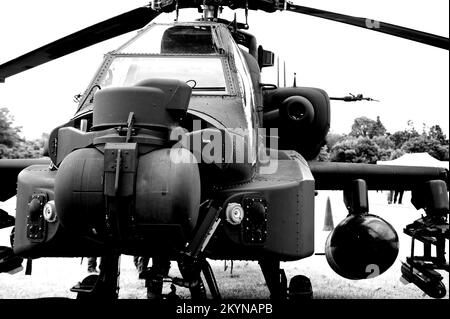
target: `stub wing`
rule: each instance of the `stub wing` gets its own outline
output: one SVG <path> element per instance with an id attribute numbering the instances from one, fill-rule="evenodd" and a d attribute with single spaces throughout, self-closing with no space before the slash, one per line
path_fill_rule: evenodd
<path id="1" fill-rule="evenodd" d="M 1 180 L 0 197 L 0 201 L 4 201 L 10 198 L 16 194 L 17 186 L 17 178 L 20 172 L 27 167 L 32 165 L 43 164 L 50 164 L 50 158 L 42 158 L 40 159 L 0 159 L 0 176 Z"/>
<path id="2" fill-rule="evenodd" d="M 412 190 L 429 181 L 436 180 L 440 180 L 445 181 L 448 185 L 448 170 L 444 168 L 412 166 L 394 166 L 367 164 L 346 163 L 326 162 L 309 162 L 310 169 L 315 179 L 315 184 L 316 190 L 343 190 L 353 181 L 359 179 L 365 180 L 369 190 Z"/>

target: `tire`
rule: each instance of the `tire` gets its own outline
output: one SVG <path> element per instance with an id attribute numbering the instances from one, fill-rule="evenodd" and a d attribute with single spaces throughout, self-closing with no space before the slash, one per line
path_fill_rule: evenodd
<path id="1" fill-rule="evenodd" d="M 309 278 L 305 276 L 301 275 L 298 275 L 293 277 L 290 281 L 289 285 L 289 289 L 288 298 L 291 300 L 301 300 L 312 299 L 313 297 L 313 292 L 311 283 Z"/>

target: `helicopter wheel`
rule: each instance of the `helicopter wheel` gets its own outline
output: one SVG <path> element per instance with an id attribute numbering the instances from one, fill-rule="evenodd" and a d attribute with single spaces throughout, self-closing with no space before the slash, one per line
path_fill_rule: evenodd
<path id="1" fill-rule="evenodd" d="M 280 268 L 280 261 L 272 259 L 265 259 L 259 261 L 260 266 L 268 288 L 270 293 L 270 298 L 274 300 L 285 300 L 287 297 L 287 279 L 284 270 Z"/>
<path id="2" fill-rule="evenodd" d="M 90 275 L 86 277 L 79 283 L 79 287 L 92 287 L 96 286 L 97 280 L 98 282 L 99 275 Z M 99 296 L 95 293 L 97 292 L 91 291 L 93 292 L 78 292 L 77 295 L 76 299 L 82 300 L 97 299 Z"/>
<path id="3" fill-rule="evenodd" d="M 305 276 L 301 275 L 298 275 L 293 277 L 290 281 L 289 286 L 288 298 L 295 301 L 300 300 L 312 299 L 313 295 L 313 292 L 311 282 L 309 278 Z"/>
<path id="4" fill-rule="evenodd" d="M 202 280 L 200 276 L 198 280 L 198 284 L 196 287 L 188 289 L 190 290 L 192 300 L 202 300 L 207 299 L 206 290 Z"/>
<path id="5" fill-rule="evenodd" d="M 193 287 L 189 288 L 191 295 L 191 300 L 203 300 L 207 298 L 206 290 L 202 279 L 200 274 L 201 272 L 201 266 L 198 261 L 191 259 L 187 258 L 183 258 L 178 261 L 179 269 L 182 276 L 185 280 L 198 283 Z"/>
<path id="6" fill-rule="evenodd" d="M 163 287 L 163 278 L 169 275 L 170 268 L 171 264 L 169 259 L 164 258 L 160 257 L 152 257 L 152 267 L 148 268 L 144 273 L 143 277 L 145 278 L 145 285 L 147 289 L 147 299 L 152 299 L 154 300 L 163 299 L 163 293 L 162 295 Z"/>
<path id="7" fill-rule="evenodd" d="M 119 292 L 120 256 L 105 256 L 101 258 L 100 267 L 100 275 L 90 275 L 86 277 L 79 283 L 70 290 L 77 293 L 77 299 L 86 300 L 113 300 L 118 299 Z"/>

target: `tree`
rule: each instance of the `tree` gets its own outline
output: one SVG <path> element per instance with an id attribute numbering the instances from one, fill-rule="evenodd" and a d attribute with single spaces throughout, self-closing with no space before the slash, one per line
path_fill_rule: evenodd
<path id="1" fill-rule="evenodd" d="M 368 163 L 375 164 L 379 160 L 380 148 L 374 141 L 367 137 L 361 137 L 355 138 L 353 137 L 337 143 L 331 150 L 330 159 L 333 162 L 340 162 L 363 163 Z"/>
<path id="2" fill-rule="evenodd" d="M 44 144 L 43 140 L 37 139 L 32 141 L 27 140 L 16 143 L 12 148 L 8 148 L 2 151 L 0 148 L 0 158 L 11 158 L 15 159 L 22 158 L 37 158 L 42 157 L 43 153 L 43 148 Z"/>
<path id="3" fill-rule="evenodd" d="M 449 161 L 449 141 L 439 125 L 433 125 L 429 129 L 424 124 L 422 135 L 417 132 L 412 121 L 408 121 L 408 127 L 402 131 L 398 131 L 393 134 L 387 132 L 379 117 L 375 121 L 365 117 L 358 117 L 354 121 L 350 135 L 329 134 L 327 137 L 327 149 L 322 149 L 319 160 L 327 160 L 327 150 L 329 154 L 328 160 L 338 162 L 375 163 L 379 160 L 392 160 L 401 156 L 406 153 L 426 152 L 437 159 L 445 161 Z"/>
<path id="4" fill-rule="evenodd" d="M 394 160 L 404 155 L 405 153 L 401 150 L 397 149 L 393 151 L 389 159 L 390 160 Z"/>
<path id="5" fill-rule="evenodd" d="M 372 126 L 372 131 L 370 132 L 373 138 L 374 137 L 379 136 L 383 136 L 385 135 L 387 131 L 380 119 L 380 116 L 377 116 L 377 119 L 373 127 Z"/>
<path id="6" fill-rule="evenodd" d="M 394 151 L 394 147 L 395 147 L 394 143 L 390 138 L 389 136 L 373 136 L 372 140 L 379 148 L 378 160 L 383 160 L 383 161 L 391 159 L 391 155 Z"/>
<path id="7" fill-rule="evenodd" d="M 388 135 L 388 137 L 384 136 L 376 136 L 371 139 L 380 147 L 380 148 L 388 150 L 391 149 L 392 151 L 395 147 L 395 144 L 391 139 Z"/>
<path id="8" fill-rule="evenodd" d="M 386 130 L 384 126 L 381 121 L 379 116 L 377 116 L 377 120 L 375 121 L 364 116 L 355 119 L 351 129 L 350 136 L 357 137 L 365 137 L 372 138 L 375 136 L 383 136 L 386 134 Z"/>
<path id="9" fill-rule="evenodd" d="M 329 133 L 326 138 L 326 146 L 328 150 L 331 150 L 335 144 L 341 141 L 346 138 L 346 135 L 344 135 L 336 133 Z"/>
<path id="10" fill-rule="evenodd" d="M 318 161 L 321 162 L 328 162 L 330 159 L 330 155 L 329 153 L 326 145 L 324 145 L 321 149 L 319 154 L 317 158 Z"/>
<path id="11" fill-rule="evenodd" d="M 23 139 L 19 136 L 20 128 L 13 125 L 14 117 L 9 114 L 9 110 L 6 108 L 0 108 L 0 158 L 32 158 L 41 157 L 43 153 L 44 139 L 28 140 Z"/>
<path id="12" fill-rule="evenodd" d="M 9 148 L 13 146 L 13 145 L 21 140 L 20 136 L 19 138 L 20 129 L 19 127 L 15 127 L 12 125 L 14 120 L 13 116 L 9 114 L 9 110 L 6 108 L 0 108 L 0 146 L 3 145 L 3 148 Z"/>
<path id="13" fill-rule="evenodd" d="M 449 161 L 449 150 L 448 145 L 442 145 L 441 142 L 436 139 L 426 136 L 422 135 L 414 138 L 404 143 L 401 150 L 406 153 L 415 153 L 424 152 L 428 153 L 435 158 L 442 161 Z"/>
<path id="14" fill-rule="evenodd" d="M 434 139 L 438 141 L 443 145 L 448 145 L 449 143 L 449 142 L 439 125 L 434 125 L 429 129 L 428 136 L 428 137 Z"/>

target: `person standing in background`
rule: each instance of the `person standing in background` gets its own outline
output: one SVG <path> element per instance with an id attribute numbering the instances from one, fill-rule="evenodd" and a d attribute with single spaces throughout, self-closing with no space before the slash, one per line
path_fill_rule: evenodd
<path id="1" fill-rule="evenodd" d="M 88 272 L 91 273 L 98 273 L 97 266 L 97 257 L 88 257 Z"/>

